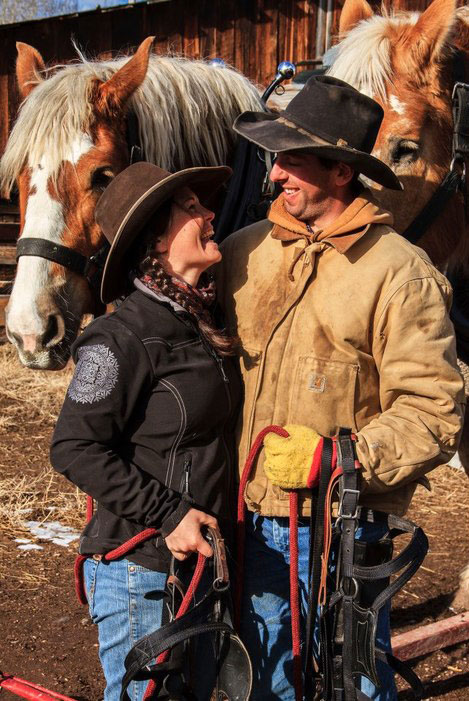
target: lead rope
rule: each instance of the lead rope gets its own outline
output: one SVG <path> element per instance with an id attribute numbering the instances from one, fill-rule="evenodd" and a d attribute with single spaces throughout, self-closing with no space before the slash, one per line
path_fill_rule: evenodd
<path id="1" fill-rule="evenodd" d="M 206 557 L 199 553 L 197 563 L 190 583 L 175 617 L 177 619 L 181 617 L 186 613 L 198 587 L 203 573 L 206 562 Z M 157 691 L 157 685 L 156 680 L 152 679 L 148 684 L 143 697 L 143 701 L 147 701 L 152 698 L 153 694 Z M 170 648 L 161 653 L 156 659 L 155 664 L 160 664 L 166 662 L 170 653 Z"/>
<path id="2" fill-rule="evenodd" d="M 300 613 L 298 567 L 298 492 L 293 490 L 290 494 L 289 508 L 290 542 L 290 596 L 292 643 L 294 686 L 296 701 L 302 701 L 303 697 L 300 622 Z M 244 494 L 254 462 L 263 444 L 263 440 L 268 433 L 274 433 L 285 438 L 289 436 L 288 432 L 280 426 L 271 425 L 260 431 L 251 448 L 244 467 L 240 483 L 238 495 L 237 524 L 237 532 L 238 562 L 235 598 L 235 628 L 239 633 L 241 618 L 245 547 L 245 505 Z"/>
<path id="3" fill-rule="evenodd" d="M 298 494 L 297 490 L 291 490 L 289 501 L 290 551 L 290 597 L 294 688 L 296 701 L 303 701 L 303 677 L 301 653 L 300 599 L 299 586 L 298 561 L 299 554 L 298 547 Z M 245 491 L 252 469 L 255 460 L 263 444 L 263 440 L 268 433 L 274 433 L 285 438 L 289 436 L 288 432 L 280 426 L 271 425 L 260 431 L 251 448 L 243 470 L 238 493 L 237 524 L 237 532 L 238 562 L 235 598 L 235 626 L 239 633 L 241 618 L 245 548 L 245 514 L 246 510 L 244 496 Z"/>
<path id="4" fill-rule="evenodd" d="M 159 535 L 160 531 L 154 528 L 147 528 L 121 545 L 102 556 L 102 560 L 108 561 L 112 561 L 124 556 L 138 545 L 153 537 Z M 175 618 L 178 619 L 186 613 L 198 587 L 205 567 L 206 557 L 199 553 L 197 563 L 191 581 L 178 610 Z M 83 568 L 85 560 L 89 557 L 81 554 L 76 557 L 74 566 L 75 588 L 79 603 L 86 605 L 87 601 L 86 593 L 84 585 Z M 157 690 L 157 685 L 155 680 L 150 680 L 147 686 L 143 697 L 143 701 L 148 701 Z M 86 517 L 87 523 L 92 519 L 94 509 L 92 497 L 87 494 Z M 170 653 L 169 649 L 160 654 L 154 664 L 165 663 Z M 62 697 L 58 696 L 57 698 L 67 699 L 67 697 Z"/>

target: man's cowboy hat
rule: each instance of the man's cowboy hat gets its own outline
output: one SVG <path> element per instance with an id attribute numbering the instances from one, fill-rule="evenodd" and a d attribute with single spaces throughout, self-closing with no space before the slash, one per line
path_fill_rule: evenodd
<path id="1" fill-rule="evenodd" d="M 155 211 L 181 187 L 188 186 L 194 191 L 202 202 L 210 198 L 227 179 L 231 174 L 231 169 L 225 166 L 213 167 L 197 167 L 185 169 L 173 174 L 148 162 L 138 162 L 128 167 L 117 175 L 106 189 L 99 200 L 96 209 L 96 220 L 103 233 L 111 245 L 104 267 L 101 288 L 101 298 L 104 304 L 114 300 L 121 294 L 125 283 L 128 262 L 126 255 L 139 234 Z"/>
<path id="2" fill-rule="evenodd" d="M 267 151 L 280 152 L 295 150 L 311 151 L 316 156 L 346 163 L 372 180 L 388 188 L 401 190 L 402 186 L 392 170 L 384 163 L 370 154 L 375 142 L 384 114 L 380 105 L 372 99 L 362 94 L 345 82 L 329 76 L 314 76 L 307 81 L 302 89 L 291 101 L 285 110 L 278 113 L 246 111 L 235 120 L 233 128 L 236 132 Z"/>

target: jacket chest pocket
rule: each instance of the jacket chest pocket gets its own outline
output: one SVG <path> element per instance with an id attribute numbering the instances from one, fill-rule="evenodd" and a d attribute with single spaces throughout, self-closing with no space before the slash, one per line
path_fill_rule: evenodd
<path id="1" fill-rule="evenodd" d="M 309 356 L 303 356 L 298 359 L 292 387 L 289 409 L 289 422 L 311 426 L 321 435 L 330 436 L 336 435 L 340 427 L 357 430 L 355 419 L 355 397 L 359 365 L 336 361 L 324 360 Z"/>

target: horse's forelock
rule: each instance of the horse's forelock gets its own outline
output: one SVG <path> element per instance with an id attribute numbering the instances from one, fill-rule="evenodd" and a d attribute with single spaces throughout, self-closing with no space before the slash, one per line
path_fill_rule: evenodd
<path id="1" fill-rule="evenodd" d="M 377 15 L 358 23 L 342 40 L 337 46 L 336 58 L 327 73 L 349 83 L 368 96 L 378 98 L 385 102 L 387 95 L 387 86 L 392 80 L 392 47 L 394 43 L 396 32 L 402 32 L 407 27 L 413 27 L 419 19 L 419 13 L 384 13 L 383 16 Z"/>
<path id="2" fill-rule="evenodd" d="M 130 103 L 138 118 L 142 143 L 146 159 L 169 170 L 196 164 L 216 165 L 224 162 L 232 141 L 231 126 L 236 116 L 244 110 L 260 108 L 260 101 L 254 85 L 234 69 L 216 68 L 204 62 L 177 57 L 152 56 L 145 81 L 131 98 Z M 57 68 L 53 76 L 41 82 L 23 102 L 0 163 L 0 187 L 8 192 L 24 168 L 38 164 L 46 152 L 51 174 L 56 175 L 62 162 L 67 159 L 72 144 L 85 133 L 89 133 L 96 116 L 91 94 L 97 81 L 105 81 L 129 59 L 121 58 L 108 61 L 82 61 Z"/>

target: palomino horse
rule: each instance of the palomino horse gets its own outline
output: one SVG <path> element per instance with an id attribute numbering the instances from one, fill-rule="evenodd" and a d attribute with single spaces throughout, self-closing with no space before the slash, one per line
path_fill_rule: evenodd
<path id="1" fill-rule="evenodd" d="M 235 70 L 185 58 L 150 55 L 153 38 L 149 36 L 139 47 L 133 57 L 101 62 L 84 60 L 47 71 L 42 58 L 34 48 L 18 42 L 17 76 L 23 103 L 0 164 L 0 186 L 8 191 L 16 181 L 19 191 L 21 223 L 20 242 L 27 254 L 19 259 L 16 278 L 6 313 L 7 336 L 17 348 L 21 362 L 30 368 L 59 369 L 66 363 L 83 314 L 96 312 L 96 298 L 80 269 L 86 259 L 97 252 L 104 242 L 94 219 L 95 205 L 106 184 L 129 163 L 129 147 L 126 137 L 129 125 L 138 123 L 139 139 L 145 159 L 171 171 L 198 165 L 219 165 L 229 162 L 236 137 L 231 127 L 236 116 L 245 109 L 260 109 L 260 98 L 254 85 Z M 75 261 L 66 267 L 58 263 L 56 254 L 62 245 L 83 255 L 78 257 L 61 248 L 60 254 Z M 49 259 L 34 254 L 38 238 L 46 241 L 41 244 Z"/>
<path id="2" fill-rule="evenodd" d="M 459 61 L 459 71 L 469 82 L 469 11 L 467 7 L 456 9 L 456 0 L 434 0 L 422 14 L 407 12 L 395 14 L 375 15 L 366 0 L 345 0 L 340 19 L 341 42 L 335 48 L 336 56 L 328 73 L 349 83 L 379 101 L 384 110 L 384 118 L 373 153 L 392 168 L 406 188 L 403 193 L 380 189 L 370 183 L 378 200 L 394 214 L 395 228 L 403 233 L 429 199 L 450 168 L 453 124 L 451 106 L 452 91 L 456 73 L 455 64 Z M 463 196 L 456 193 L 430 225 L 418 243 L 425 250 L 436 265 L 445 270 L 458 266 L 469 272 L 469 234 Z M 461 575 L 460 588 L 453 603 L 458 608 L 469 609 L 469 565 Z M 460 457 L 469 475 L 469 422 L 467 420 L 461 443 Z M 466 392 L 469 393 L 469 369 L 462 367 L 466 380 Z"/>

